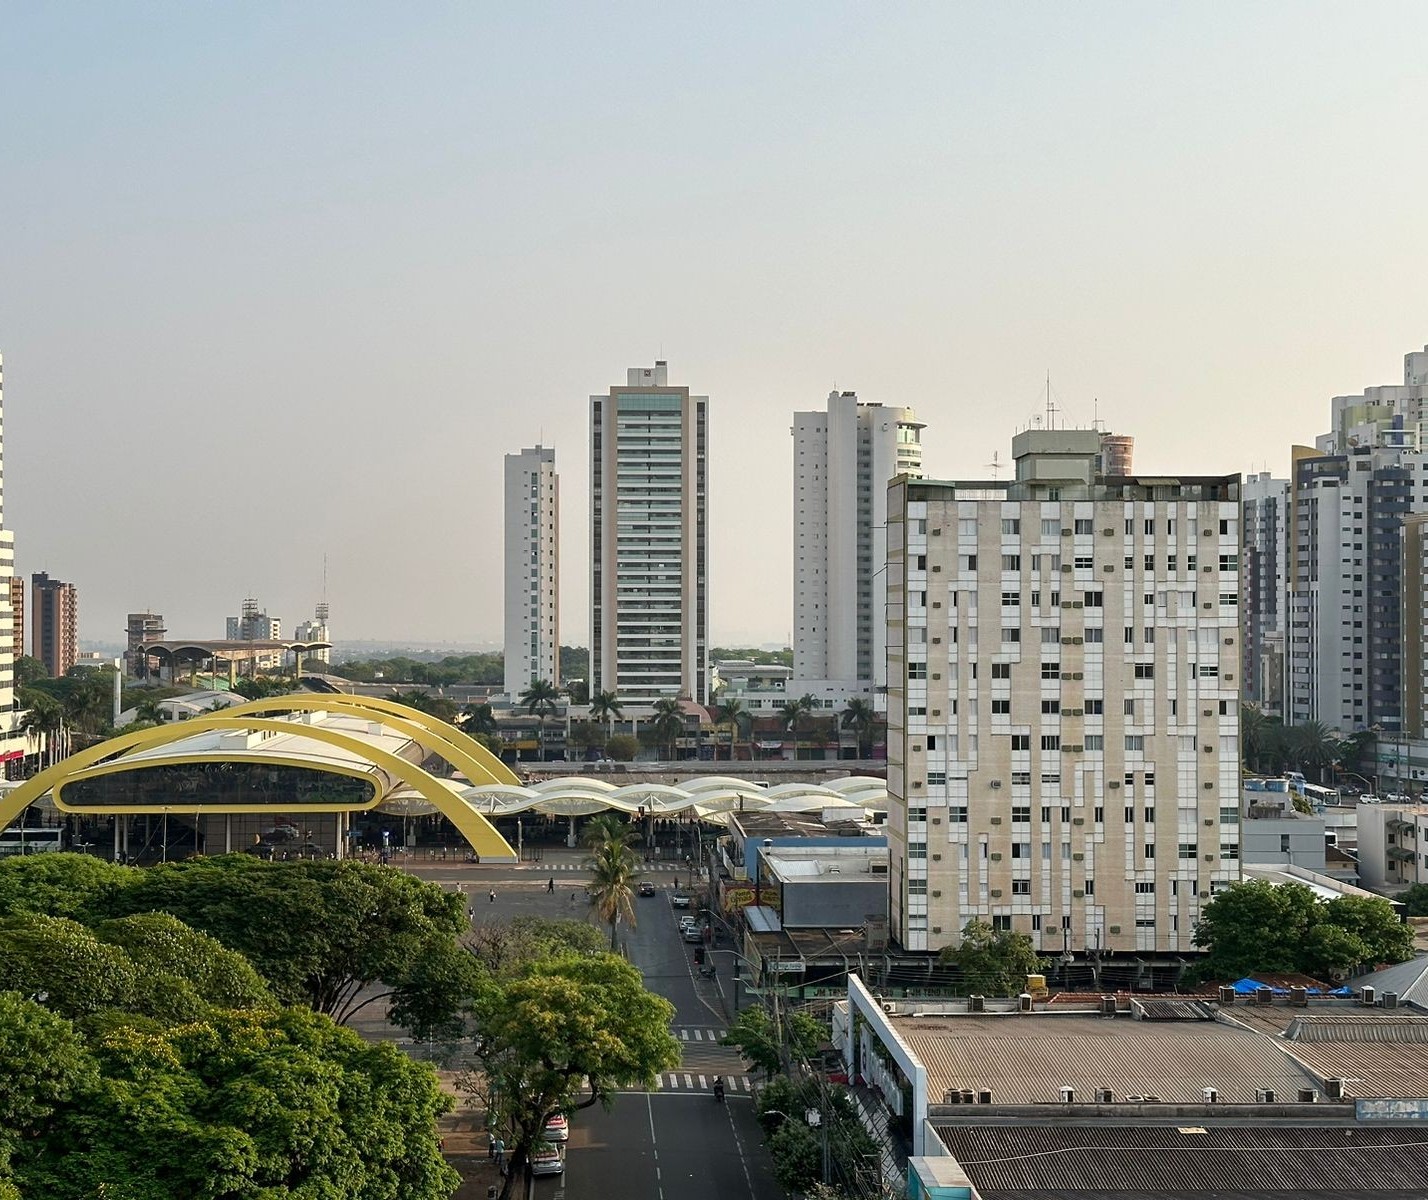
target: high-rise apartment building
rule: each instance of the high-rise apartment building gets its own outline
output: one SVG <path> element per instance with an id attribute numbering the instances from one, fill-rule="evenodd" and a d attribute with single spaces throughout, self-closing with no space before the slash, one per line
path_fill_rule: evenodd
<path id="1" fill-rule="evenodd" d="M 888 482 L 897 475 L 922 476 L 921 429 L 912 409 L 859 402 L 855 391 L 830 392 L 826 410 L 794 413 L 794 556 L 793 693 L 810 693 L 836 704 L 855 696 L 871 696 L 886 683 L 886 531 Z"/>
<path id="2" fill-rule="evenodd" d="M 149 656 L 143 648 L 146 644 L 164 640 L 167 630 L 162 615 L 145 611 L 137 613 L 129 613 L 126 617 L 126 636 L 125 669 L 130 675 L 142 678 L 149 674 Z"/>
<path id="3" fill-rule="evenodd" d="M 236 641 L 276 641 L 281 639 L 281 619 L 269 617 L 255 599 L 248 598 L 243 601 L 240 616 L 226 618 L 225 640 Z"/>
<path id="4" fill-rule="evenodd" d="M 31 574 L 31 608 L 32 654 L 43 663 L 49 674 L 56 678 L 63 677 L 74 665 L 78 657 L 77 625 L 77 590 L 73 584 L 50 578 L 46 572 Z"/>
<path id="5" fill-rule="evenodd" d="M 1286 720 L 1293 725 L 1313 720 L 1346 734 L 1376 727 L 1388 733 L 1401 730 L 1405 712 L 1404 665 L 1403 522 L 1414 513 L 1428 512 L 1428 455 L 1424 438 L 1428 415 L 1428 350 L 1405 354 L 1402 384 L 1367 388 L 1360 394 L 1333 397 L 1331 430 L 1317 439 L 1315 448 L 1293 447 L 1287 538 L 1287 645 Z"/>
<path id="6" fill-rule="evenodd" d="M 1198 914 L 1215 888 L 1239 878 L 1240 477 L 1106 476 L 1095 473 L 1101 438 L 1094 430 L 1036 429 L 1013 439 L 1014 479 L 970 482 L 894 481 L 888 500 L 889 817 L 893 932 L 907 949 L 930 950 L 955 943 L 970 919 L 1027 933 L 1045 954 L 1096 948 L 1146 953 L 1189 951 Z"/>
<path id="7" fill-rule="evenodd" d="M 1323 455 L 1304 447 L 1294 447 L 1288 581 L 1289 661 L 1286 721 L 1292 725 L 1314 720 L 1345 734 L 1371 728 L 1397 732 L 1402 718 L 1402 523 L 1410 514 L 1428 510 L 1428 457 L 1414 450 L 1364 444 L 1343 454 Z"/>
<path id="8" fill-rule="evenodd" d="M 1428 511 L 1406 515 L 1402 527 L 1402 581 L 1401 612 L 1402 654 L 1402 732 L 1408 739 L 1428 738 Z"/>
<path id="9" fill-rule="evenodd" d="M 1289 559 L 1286 536 L 1289 523 L 1290 481 L 1272 478 L 1268 472 L 1246 476 L 1242 489 L 1243 527 L 1242 599 L 1243 651 L 1241 673 L 1243 699 L 1269 714 L 1284 714 L 1286 573 Z"/>
<path id="10" fill-rule="evenodd" d="M 539 445 L 505 456 L 504 505 L 505 529 L 504 682 L 506 694 L 515 700 L 537 679 L 560 685 L 559 642 L 559 484 L 553 448 Z"/>
<path id="11" fill-rule="evenodd" d="M 12 632 L 12 661 L 16 661 L 25 654 L 24 632 L 25 628 L 25 584 L 23 578 L 11 575 L 8 581 L 8 587 Z"/>
<path id="12" fill-rule="evenodd" d="M 652 368 L 630 368 L 626 385 L 591 397 L 591 692 L 614 691 L 623 702 L 648 702 L 659 698 L 684 696 L 708 702 L 707 397 L 691 395 L 688 388 L 669 385 L 666 362 L 658 360 Z"/>

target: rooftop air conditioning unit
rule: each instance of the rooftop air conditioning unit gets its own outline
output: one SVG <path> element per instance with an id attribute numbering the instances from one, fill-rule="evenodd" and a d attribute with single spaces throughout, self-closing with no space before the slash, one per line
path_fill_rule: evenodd
<path id="1" fill-rule="evenodd" d="M 968 997 L 968 1011 L 974 1013 L 979 1013 L 984 1012 L 985 1006 L 985 999 L 983 995 L 977 994 L 973 994 Z"/>
<path id="2" fill-rule="evenodd" d="M 1399 994 L 1391 991 L 1385 991 L 1382 996 L 1382 1006 L 1386 1009 L 1397 1009 L 1399 998 Z"/>
<path id="3" fill-rule="evenodd" d="M 1266 1006 L 1272 1004 L 1273 998 L 1273 991 L 1270 987 L 1264 986 L 1260 986 L 1254 991 L 1255 1001 L 1258 1005 Z"/>
<path id="4" fill-rule="evenodd" d="M 1075 1098 L 1075 1088 L 1068 1086 L 1064 1086 L 1059 1089 L 1061 1102 L 1067 1104 L 1073 1103 Z"/>
<path id="5" fill-rule="evenodd" d="M 1374 1005 L 1377 997 L 1376 990 L 1373 986 L 1363 986 L 1360 991 L 1360 1000 L 1363 1005 L 1370 1006 Z"/>
<path id="6" fill-rule="evenodd" d="M 1316 1089 L 1309 1087 L 1298 1089 L 1297 1098 L 1300 1103 L 1316 1103 L 1318 1099 L 1318 1093 Z"/>
<path id="7" fill-rule="evenodd" d="M 1256 1102 L 1261 1103 L 1272 1104 L 1276 1102 L 1276 1092 L 1272 1089 L 1258 1089 L 1256 1092 Z"/>
<path id="8" fill-rule="evenodd" d="M 888 1001 L 882 1001 L 881 1008 L 884 1013 L 890 1015 L 896 1015 L 898 1012 L 898 1007 L 896 1003 Z"/>
<path id="9" fill-rule="evenodd" d="M 1325 1080 L 1325 1092 L 1329 1099 L 1334 1100 L 1342 1100 L 1344 1096 L 1346 1080 L 1340 1078 L 1329 1078 Z"/>
<path id="10" fill-rule="evenodd" d="M 1100 1011 L 1102 1016 L 1114 1017 L 1116 1014 L 1116 997 L 1113 995 L 1102 995 L 1100 1003 Z"/>
<path id="11" fill-rule="evenodd" d="M 1224 1005 L 1233 1005 L 1236 998 L 1236 993 L 1234 988 L 1230 986 L 1221 986 L 1218 991 L 1219 1002 Z"/>
<path id="12" fill-rule="evenodd" d="M 1109 1089 L 1097 1089 L 1095 1093 L 1097 1103 L 1110 1103 L 1114 1102 L 1114 1093 Z"/>

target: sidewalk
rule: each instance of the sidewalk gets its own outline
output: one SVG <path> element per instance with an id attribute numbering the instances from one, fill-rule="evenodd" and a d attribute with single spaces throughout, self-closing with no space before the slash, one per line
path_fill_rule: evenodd
<path id="1" fill-rule="evenodd" d="M 438 1125 L 446 1160 L 461 1175 L 462 1183 L 453 1196 L 453 1200 L 487 1200 L 488 1190 L 493 1186 L 499 1191 L 503 1181 L 494 1163 L 489 1158 L 484 1114 L 457 1094 L 457 1107 L 439 1120 Z M 444 1090 L 453 1092 L 454 1072 L 439 1071 Z"/>

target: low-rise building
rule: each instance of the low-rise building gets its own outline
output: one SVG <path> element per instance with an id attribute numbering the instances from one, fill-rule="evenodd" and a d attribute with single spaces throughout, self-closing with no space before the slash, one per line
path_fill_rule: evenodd
<path id="1" fill-rule="evenodd" d="M 1319 872 L 1324 871 L 1326 850 L 1325 822 L 1322 817 L 1300 811 L 1294 804 L 1295 795 L 1287 779 L 1268 779 L 1248 778 L 1243 781 L 1238 852 L 1243 863 L 1285 864 Z"/>
<path id="2" fill-rule="evenodd" d="M 1110 1197 L 1264 1200 L 1292 1195 L 1298 1200 L 1419 1197 L 1428 1171 L 1428 1142 L 1419 1135 L 1428 1104 L 1428 1016 L 1385 1005 L 1379 996 L 1318 1000 L 1297 988 L 1278 998 L 1268 989 L 1240 998 L 1232 989 L 1209 996 L 1105 996 L 1035 999 L 882 1000 L 854 976 L 834 1019 L 834 1037 L 850 1081 L 880 1102 L 870 1110 L 892 1141 L 907 1140 L 907 1195 L 918 1200 L 1016 1200 L 1053 1195 L 1062 1200 L 1106 1200 Z"/>
<path id="3" fill-rule="evenodd" d="M 1363 884 L 1370 889 L 1392 892 L 1414 884 L 1428 882 L 1428 805 L 1368 805 L 1360 804 L 1357 809 L 1357 824 L 1359 871 Z"/>

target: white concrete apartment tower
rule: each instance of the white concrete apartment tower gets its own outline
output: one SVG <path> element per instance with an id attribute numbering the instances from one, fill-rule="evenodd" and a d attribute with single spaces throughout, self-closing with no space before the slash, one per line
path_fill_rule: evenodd
<path id="1" fill-rule="evenodd" d="M 889 494 L 889 824 L 893 933 L 910 950 L 955 946 L 970 919 L 1027 933 L 1042 954 L 1104 950 L 1162 955 L 1189 950 L 1201 908 L 1216 889 L 1239 878 L 1240 477 L 1098 475 L 1097 431 L 1035 429 L 1013 439 L 1015 479 L 958 482 L 898 481 Z"/>
<path id="2" fill-rule="evenodd" d="M 834 391 L 828 397 L 827 410 L 794 413 L 794 668 L 792 688 L 797 693 L 810 692 L 836 704 L 858 695 L 870 697 L 886 682 L 886 549 L 887 483 L 898 474 L 922 477 L 921 429 L 912 409 L 860 402 L 854 391 Z"/>
<path id="3" fill-rule="evenodd" d="M 559 650 L 559 486 L 554 448 L 539 445 L 505 456 L 504 502 L 505 544 L 504 687 L 513 701 L 537 679 L 560 685 Z"/>
<path id="4" fill-rule="evenodd" d="M 708 399 L 668 383 L 667 362 L 657 361 L 652 368 L 630 368 L 625 385 L 591 397 L 591 693 L 613 691 L 623 703 L 637 703 L 684 696 L 704 704 L 709 698 L 707 484 Z"/>

